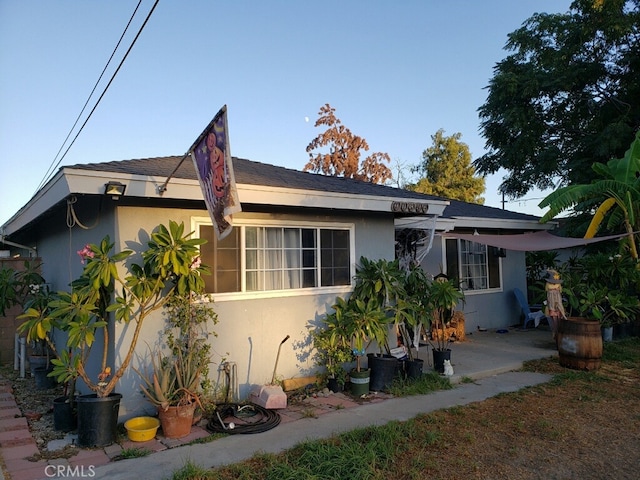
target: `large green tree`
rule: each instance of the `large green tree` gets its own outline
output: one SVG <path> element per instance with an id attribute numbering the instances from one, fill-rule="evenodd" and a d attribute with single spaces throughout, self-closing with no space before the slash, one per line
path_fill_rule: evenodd
<path id="1" fill-rule="evenodd" d="M 319 111 L 319 118 L 315 123 L 315 127 L 326 126 L 326 130 L 311 141 L 306 149 L 310 158 L 309 162 L 305 165 L 304 170 L 322 173 L 326 175 L 339 176 L 375 183 L 384 183 L 392 177 L 391 171 L 385 163 L 390 163 L 390 157 L 387 153 L 375 152 L 366 157 L 361 163 L 360 159 L 362 151 L 369 151 L 369 146 L 365 139 L 352 133 L 335 115 L 335 109 L 326 103 Z M 329 147 L 328 151 L 317 151 L 325 148 Z"/>
<path id="2" fill-rule="evenodd" d="M 587 184 L 592 173 L 591 164 L 595 162 L 606 163 L 609 159 L 622 157 L 634 133 L 640 125 L 640 0 L 575 0 L 566 14 L 537 13 L 524 22 L 523 26 L 509 35 L 505 49 L 514 52 L 497 64 L 489 84 L 487 101 L 479 108 L 482 133 L 486 140 L 487 153 L 474 161 L 480 174 L 493 174 L 504 168 L 507 172 L 499 189 L 510 198 L 520 197 L 534 187 L 545 189 L 561 184 Z"/>
<path id="3" fill-rule="evenodd" d="M 485 190 L 485 178 L 475 175 L 475 170 L 471 163 L 471 155 L 468 145 L 460 141 L 461 133 L 456 133 L 450 136 L 444 136 L 444 129 L 440 129 L 431 137 L 433 144 L 422 153 L 422 162 L 412 169 L 422 176 L 414 185 L 409 185 L 408 189 L 422 193 L 440 196 L 472 203 L 483 204 L 485 199 L 481 196 Z"/>

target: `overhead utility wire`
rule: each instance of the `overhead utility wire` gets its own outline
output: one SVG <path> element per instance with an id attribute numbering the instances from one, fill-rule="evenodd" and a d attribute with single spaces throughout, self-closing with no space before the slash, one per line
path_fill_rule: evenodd
<path id="1" fill-rule="evenodd" d="M 160 0 L 156 0 L 153 6 L 132 42 L 120 63 L 99 98 L 82 125 L 67 148 L 64 153 L 55 166 L 54 169 L 58 167 L 84 128 L 112 83 L 130 52 L 138 39 L 151 16 L 157 5 Z M 48 178 L 43 181 L 45 184 Z"/>
<path id="2" fill-rule="evenodd" d="M 137 12 L 142 0 L 139 1 L 124 30 L 113 51 L 95 84 L 69 132 L 61 145 L 52 162 L 49 168 L 46 172 L 41 182 L 37 187 L 36 192 L 42 187 L 53 171 L 58 164 L 55 163 L 79 121 L 104 75 L 131 24 Z"/>

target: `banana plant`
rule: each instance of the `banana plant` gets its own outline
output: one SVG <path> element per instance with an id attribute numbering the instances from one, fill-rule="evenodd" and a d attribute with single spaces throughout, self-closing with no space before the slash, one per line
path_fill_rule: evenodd
<path id="1" fill-rule="evenodd" d="M 539 220 L 543 223 L 553 218 L 562 212 L 576 206 L 592 204 L 598 205 L 585 234 L 585 238 L 592 238 L 604 223 L 609 228 L 622 227 L 627 234 L 629 252 L 633 259 L 638 260 L 638 251 L 635 238 L 636 232 L 640 231 L 640 129 L 622 159 L 613 159 L 605 164 L 597 162 L 591 166 L 598 178 L 589 184 L 571 185 L 558 189 L 549 195 L 539 204 L 540 208 L 550 207 L 548 212 Z"/>

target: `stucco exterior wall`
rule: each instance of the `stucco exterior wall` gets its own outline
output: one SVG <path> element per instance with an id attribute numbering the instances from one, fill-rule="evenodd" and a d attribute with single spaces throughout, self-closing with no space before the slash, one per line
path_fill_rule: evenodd
<path id="1" fill-rule="evenodd" d="M 210 337 L 214 355 L 210 376 L 214 382 L 218 379 L 218 368 L 222 359 L 236 363 L 240 399 L 246 398 L 254 386 L 265 384 L 271 381 L 280 342 L 289 334 L 289 340 L 283 344 L 277 367 L 277 378 L 281 379 L 311 375 L 318 371 L 313 361 L 309 330 L 329 310 L 337 295 L 349 295 L 350 288 L 340 288 L 329 293 L 289 292 L 258 298 L 227 294 L 214 301 L 213 307 L 218 316 L 219 323 L 213 329 L 218 337 Z M 363 255 L 369 258 L 394 258 L 394 228 L 392 215 L 367 215 L 335 212 L 331 214 L 242 213 L 235 217 L 239 219 L 261 219 L 300 221 L 353 223 L 355 234 L 355 263 Z M 131 248 L 137 251 L 148 241 L 148 233 L 160 223 L 168 224 L 169 219 L 190 225 L 191 218 L 207 216 L 207 211 L 123 207 L 118 210 L 118 243 L 121 248 Z M 137 374 L 130 369 L 117 388 L 123 395 L 120 414 L 125 417 L 154 411 L 139 392 L 139 380 Z M 160 311 L 145 321 L 133 366 L 145 368 L 150 350 L 162 344 L 162 332 L 165 322 Z M 116 346 L 121 355 L 130 341 L 133 329 L 116 324 Z"/>
<path id="2" fill-rule="evenodd" d="M 44 216 L 37 228 L 28 229 L 18 238 L 20 243 L 36 246 L 39 255 L 42 260 L 41 273 L 45 280 L 49 284 L 52 291 L 68 291 L 70 282 L 75 279 L 82 273 L 83 265 L 77 251 L 82 249 L 87 243 L 98 243 L 107 233 L 114 241 L 115 205 L 109 198 L 85 198 L 72 204 L 72 210 L 53 209 L 48 216 Z M 91 354 L 88 371 L 94 373 L 99 371 L 99 351 Z M 63 333 L 53 330 L 53 340 L 60 348 L 64 348 L 66 337 Z M 83 393 L 89 393 L 82 382 L 78 382 L 78 390 Z M 101 346 L 103 339 L 99 331 L 95 343 Z"/>

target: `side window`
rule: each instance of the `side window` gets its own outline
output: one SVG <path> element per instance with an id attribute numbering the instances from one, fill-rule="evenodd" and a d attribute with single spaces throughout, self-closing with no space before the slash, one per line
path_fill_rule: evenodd
<path id="1" fill-rule="evenodd" d="M 232 232 L 222 240 L 218 241 L 212 225 L 199 225 L 200 237 L 208 241 L 200 247 L 202 261 L 211 268 L 211 275 L 203 275 L 207 293 L 237 292 L 241 291 L 241 273 L 240 250 L 240 232 L 238 228 L 233 228 Z"/>
<path id="2" fill-rule="evenodd" d="M 445 239 L 445 255 L 447 266 L 447 273 L 451 276 L 458 276 L 463 290 L 468 291 L 487 290 L 501 287 L 500 260 L 497 250 L 482 244 L 463 240 Z"/>

